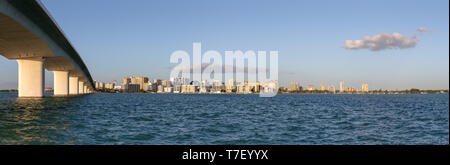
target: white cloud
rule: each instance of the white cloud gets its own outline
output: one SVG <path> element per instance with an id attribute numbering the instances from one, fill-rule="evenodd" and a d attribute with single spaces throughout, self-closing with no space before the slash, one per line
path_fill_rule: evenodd
<path id="1" fill-rule="evenodd" d="M 420 27 L 416 29 L 417 31 L 422 33 L 429 32 L 434 32 L 434 30 L 428 28 L 422 27 Z"/>
<path id="2" fill-rule="evenodd" d="M 345 44 L 343 48 L 354 50 L 359 49 L 368 49 L 372 51 L 377 51 L 387 49 L 392 49 L 396 48 L 403 49 L 415 47 L 418 44 L 419 40 L 417 37 L 408 37 L 398 33 L 393 32 L 395 33 L 382 33 L 374 35 L 373 37 L 369 36 L 364 36 L 362 40 L 346 40 Z"/>

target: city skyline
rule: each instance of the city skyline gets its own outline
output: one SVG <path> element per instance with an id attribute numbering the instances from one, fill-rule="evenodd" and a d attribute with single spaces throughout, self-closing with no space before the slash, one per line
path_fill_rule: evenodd
<path id="1" fill-rule="evenodd" d="M 200 82 L 195 82 L 183 77 L 173 77 L 168 80 L 155 78 L 156 79 L 150 79 L 149 77 L 141 76 L 127 76 L 122 79 L 122 83 L 117 83 L 116 79 L 112 82 L 114 83 L 108 82 L 95 81 L 95 87 L 101 91 L 105 89 L 110 90 L 114 90 L 130 92 L 134 92 L 147 91 L 161 93 L 183 93 L 183 86 L 192 86 L 194 87 L 193 91 L 187 93 L 250 93 L 244 86 L 261 86 L 254 89 L 252 87 L 253 92 L 257 92 L 261 89 L 270 88 L 265 84 L 270 84 L 270 82 L 264 83 L 258 81 L 252 82 L 247 81 L 241 82 L 237 82 L 236 79 L 230 79 L 227 81 L 214 80 L 210 81 L 204 80 Z M 357 92 L 366 93 L 370 91 L 377 91 L 383 89 L 369 89 L 369 85 L 365 83 L 361 84 L 361 88 L 353 88 L 353 86 L 345 86 L 343 81 L 340 82 L 338 91 L 335 85 L 331 84 L 319 84 L 319 88 L 310 84 L 303 86 L 297 82 L 290 82 L 289 87 L 282 86 L 278 86 L 279 90 L 286 88 L 288 92 L 307 91 L 320 91 L 334 93 Z M 248 91 L 244 92 L 244 89 Z M 239 87 L 244 87 L 240 89 Z"/>
<path id="2" fill-rule="evenodd" d="M 265 83 L 257 81 L 251 82 L 249 81 L 237 82 L 236 79 L 231 79 L 227 81 L 213 80 L 211 81 L 203 80 L 199 82 L 192 81 L 187 78 L 181 77 L 173 77 L 169 80 L 161 79 L 152 79 L 142 76 L 129 76 L 122 78 L 122 83 L 117 83 L 116 79 L 112 82 L 114 83 L 95 81 L 95 86 L 98 91 L 111 90 L 125 92 L 144 92 L 167 93 L 241 93 L 239 94 L 257 93 L 262 90 L 276 89 L 278 91 L 283 92 L 284 86 L 278 86 L 278 87 L 270 82 Z M 341 80 L 339 92 L 334 85 L 329 84 L 328 87 L 324 84 L 320 84 L 318 89 L 313 85 L 309 84 L 305 88 L 297 82 L 291 82 L 289 87 L 287 89 L 288 92 L 308 91 L 318 91 L 334 93 L 342 93 L 351 92 L 366 93 L 370 91 L 368 84 L 361 84 L 361 89 L 354 88 L 351 86 L 345 86 Z M 371 90 L 376 91 L 377 89 Z"/>
<path id="3" fill-rule="evenodd" d="M 227 81 L 212 80 L 212 81 L 203 80 L 200 82 L 195 82 L 183 77 L 170 78 L 170 80 L 158 79 L 152 79 L 142 76 L 127 76 L 122 79 L 122 83 L 117 83 L 117 80 L 112 83 L 95 81 L 95 86 L 100 93 L 120 93 L 124 92 L 129 93 L 182 93 L 192 94 L 194 93 L 203 94 L 255 94 L 268 92 L 287 93 L 309 93 L 332 94 L 413 94 L 444 93 L 448 93 L 448 89 L 434 90 L 426 90 L 414 88 L 403 90 L 394 90 L 372 89 L 369 88 L 369 84 L 365 83 L 362 84 L 358 87 L 349 86 L 344 84 L 344 81 L 340 81 L 338 90 L 334 84 L 319 84 L 319 89 L 314 85 L 310 84 L 303 86 L 296 82 L 290 82 L 289 87 L 279 86 L 276 85 L 277 81 L 262 82 L 256 81 L 252 82 L 248 81 L 241 82 L 237 82 L 236 79 L 231 79 Z"/>
<path id="4" fill-rule="evenodd" d="M 114 1 L 107 3 L 100 1 L 69 1 L 43 0 L 42 2 L 64 31 L 85 61 L 95 79 L 104 82 L 118 80 L 125 75 L 141 75 L 163 79 L 169 79 L 170 70 L 173 66 L 169 61 L 170 54 L 176 50 L 189 50 L 193 42 L 202 41 L 204 50 L 278 50 L 280 69 L 279 78 L 280 86 L 289 86 L 290 81 L 297 81 L 303 84 L 328 84 L 339 85 L 339 81 L 343 81 L 350 86 L 358 86 L 364 83 L 370 84 L 371 89 L 379 89 L 398 90 L 415 88 L 424 89 L 448 89 L 449 84 L 448 43 L 448 1 L 437 3 L 421 3 L 421 1 L 384 1 L 370 2 L 348 1 L 345 5 L 335 1 L 303 2 L 234 1 L 222 2 L 183 2 L 175 3 L 140 1 L 136 3 L 128 3 L 124 1 Z M 17 63 L 0 57 L 0 64 L 4 72 L 0 72 L 0 89 L 17 89 Z M 376 38 L 397 38 L 402 44 L 389 47 L 369 47 Z M 53 87 L 53 73 L 46 71 L 46 87 Z M 247 12 L 230 12 L 226 8 L 231 8 L 235 11 L 250 10 Z M 383 13 L 373 11 L 375 8 L 384 8 Z M 175 19 L 192 21 L 171 22 Z M 256 8 L 270 12 L 257 12 Z M 371 14 L 365 11 L 372 11 L 377 14 Z"/>

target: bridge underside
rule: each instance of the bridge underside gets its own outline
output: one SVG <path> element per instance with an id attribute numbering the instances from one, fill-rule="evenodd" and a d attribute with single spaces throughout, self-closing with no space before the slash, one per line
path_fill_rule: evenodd
<path id="1" fill-rule="evenodd" d="M 37 35 L 12 18 L 0 12 L 0 54 L 10 60 L 17 60 L 19 68 L 19 78 L 18 83 L 19 97 L 43 97 L 44 93 L 44 69 L 54 72 L 55 83 L 54 86 L 55 96 L 66 96 L 70 94 L 82 94 L 93 90 L 94 88 L 83 73 L 71 58 L 63 54 L 55 54 L 54 47 L 50 47 L 48 43 Z M 74 80 L 76 80 L 76 86 Z M 84 86 L 79 86 L 81 84 Z"/>

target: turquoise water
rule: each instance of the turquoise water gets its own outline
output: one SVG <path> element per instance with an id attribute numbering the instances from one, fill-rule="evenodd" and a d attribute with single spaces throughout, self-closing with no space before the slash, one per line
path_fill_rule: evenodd
<path id="1" fill-rule="evenodd" d="M 445 144 L 449 144 L 449 94 L 403 95 L 354 95 L 298 94 L 284 94 L 271 98 L 261 98 L 256 95 L 220 95 L 186 94 L 94 94 L 64 98 L 18 99 L 16 93 L 0 93 L 0 144 L 301 144 Z"/>

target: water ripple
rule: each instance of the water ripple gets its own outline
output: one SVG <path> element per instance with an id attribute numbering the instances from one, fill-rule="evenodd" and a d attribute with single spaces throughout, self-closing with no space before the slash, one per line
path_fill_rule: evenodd
<path id="1" fill-rule="evenodd" d="M 445 144 L 449 145 L 449 94 L 407 95 L 353 95 L 285 94 L 270 98 L 260 98 L 256 95 L 210 95 L 188 94 L 95 94 L 64 98 L 18 99 L 17 94 L 7 93 L 0 93 L 0 144 Z"/>

